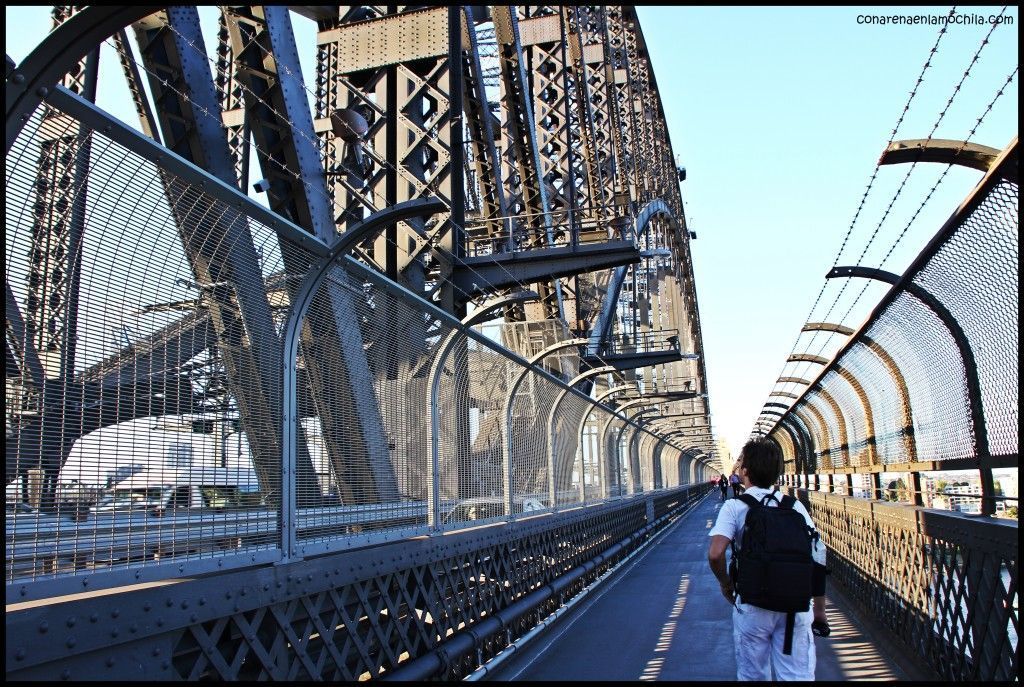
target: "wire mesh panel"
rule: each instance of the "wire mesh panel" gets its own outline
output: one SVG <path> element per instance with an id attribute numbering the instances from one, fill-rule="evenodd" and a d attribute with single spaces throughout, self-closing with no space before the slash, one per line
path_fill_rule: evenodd
<path id="1" fill-rule="evenodd" d="M 521 366 L 475 339 L 466 339 L 461 333 L 455 333 L 460 339 L 439 377 L 438 403 L 440 420 L 439 433 L 439 470 L 440 498 L 442 503 L 441 526 L 448 527 L 505 516 L 504 497 L 506 478 L 504 464 L 504 445 L 506 434 L 504 410 L 508 381 Z"/>
<path id="2" fill-rule="evenodd" d="M 905 293 L 900 295 L 884 315 L 868 330 L 868 335 L 884 347 L 896 362 L 906 383 L 913 412 L 915 442 L 918 460 L 935 460 L 975 456 L 975 447 L 964 371 L 959 352 L 948 330 L 935 314 L 916 298 Z"/>
<path id="3" fill-rule="evenodd" d="M 600 409 L 593 409 L 585 418 L 580 435 L 580 458 L 583 465 L 584 501 L 591 502 L 603 498 L 606 493 L 607 483 L 607 464 L 604 458 L 605 453 L 602 446 L 600 433 L 609 414 L 605 411 Z"/>
<path id="4" fill-rule="evenodd" d="M 23 504 L 7 518 L 7 581 L 68 573 L 85 576 L 97 570 L 194 561 L 236 552 L 250 562 L 277 548 L 277 505 L 281 492 L 279 456 L 281 352 L 279 330 L 292 279 L 304 272 L 312 259 L 303 249 L 279 239 L 274 229 L 206 191 L 206 181 L 182 178 L 68 115 L 46 106 L 36 111 L 16 139 L 6 167 L 6 274 L 8 331 L 18 364 L 8 378 L 7 500 Z M 59 176 L 42 175 L 58 159 L 63 161 Z"/>
<path id="5" fill-rule="evenodd" d="M 982 515 L 996 515 L 1002 501 L 992 470 L 1016 467 L 1018 451 L 1018 366 L 1019 190 L 1016 182 L 1018 149 L 1015 139 L 998 157 L 988 173 L 900 278 L 863 267 L 836 268 L 830 276 L 853 275 L 895 283 L 869 318 L 781 420 L 794 426 L 807 425 L 811 455 L 831 454 L 831 459 L 809 469 L 834 470 L 834 434 L 814 425 L 829 425 L 826 405 L 845 416 L 851 467 L 862 468 L 874 462 L 889 466 L 931 462 L 935 469 L 978 469 Z M 784 445 L 779 426 L 770 435 Z M 796 460 L 787 470 L 799 470 Z"/>
<path id="6" fill-rule="evenodd" d="M 618 497 L 626 495 L 629 481 L 628 464 L 628 457 L 623 445 L 623 431 L 626 425 L 625 420 L 617 416 L 613 416 L 607 424 L 604 435 L 604 461 L 606 465 L 606 475 L 608 491 L 608 496 Z"/>
<path id="7" fill-rule="evenodd" d="M 832 468 L 844 466 L 844 457 L 842 449 L 843 441 L 843 432 L 840 427 L 841 420 L 836 414 L 830 404 L 826 402 L 820 393 L 816 393 L 804 403 L 804 408 L 816 419 L 820 422 L 823 442 L 818 448 L 824 451 L 827 446 L 827 454 L 823 454 L 823 458 L 827 458 Z"/>
<path id="8" fill-rule="evenodd" d="M 880 463 L 905 463 L 914 459 L 908 448 L 907 438 L 913 439 L 912 410 L 905 380 L 898 368 L 886 365 L 891 358 L 876 342 L 871 346 L 858 343 L 843 359 L 843 368 L 849 370 L 861 385 L 872 410 L 876 451 Z"/>
<path id="9" fill-rule="evenodd" d="M 1019 205 L 1019 186 L 1002 179 L 986 196 L 914 279 L 943 303 L 963 330 L 972 349 L 977 366 L 990 452 L 994 455 L 1016 454 L 1018 450 L 1018 362 Z"/>
<path id="10" fill-rule="evenodd" d="M 534 505 L 538 503 L 550 508 L 549 481 L 555 477 L 549 470 L 549 439 L 547 435 L 547 420 L 555 401 L 560 395 L 563 388 L 532 373 L 527 373 L 527 383 L 520 385 L 519 391 L 511 401 L 509 420 L 511 472 L 511 486 L 514 510 L 520 501 Z"/>
<path id="11" fill-rule="evenodd" d="M 580 484 L 585 484 L 586 476 L 586 462 L 583 458 L 585 450 L 581 442 L 580 423 L 591 404 L 577 396 L 566 394 L 560 402 L 557 415 L 552 420 L 552 433 L 556 483 L 555 488 L 556 506 L 579 504 L 584 499 Z"/>
<path id="12" fill-rule="evenodd" d="M 395 530 L 426 526 L 431 465 L 427 407 L 428 377 L 434 357 L 428 347 L 426 314 L 356 273 L 339 266 L 332 269 L 318 288 L 305 322 L 298 363 L 300 375 L 297 404 L 315 471 L 298 479 L 298 536 L 301 542 L 327 542 L 351 547 L 386 537 Z M 325 322 L 333 325 L 328 338 L 316 335 L 314 327 Z M 436 342 L 450 331 L 442 330 L 430 338 Z"/>

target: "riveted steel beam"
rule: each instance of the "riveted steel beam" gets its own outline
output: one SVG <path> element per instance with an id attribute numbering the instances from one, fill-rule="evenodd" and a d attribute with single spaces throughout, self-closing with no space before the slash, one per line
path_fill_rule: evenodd
<path id="1" fill-rule="evenodd" d="M 928 138 L 930 139 L 912 139 L 893 141 L 883 152 L 879 160 L 878 165 L 887 165 L 907 163 L 928 162 L 964 166 L 987 173 L 999 156 L 1000 149 L 966 141 Z M 1005 178 L 1016 183 L 1017 179 L 1016 173 Z M 1016 172 L 1010 169 L 1006 172 Z"/>
<path id="2" fill-rule="evenodd" d="M 810 354 L 792 354 L 787 358 L 787 362 L 812 362 L 817 364 L 826 365 L 830 362 L 828 359 L 821 356 Z"/>
<path id="3" fill-rule="evenodd" d="M 640 260 L 639 253 L 632 241 L 609 241 L 601 244 L 589 244 L 572 247 L 541 248 L 509 253 L 497 253 L 485 256 L 463 258 L 454 265 L 451 280 L 459 292 L 466 298 L 489 293 L 523 284 L 541 284 L 545 278 L 569 276 L 591 271 L 596 268 L 635 263 Z"/>
<path id="4" fill-rule="evenodd" d="M 802 332 L 815 331 L 825 331 L 843 334 L 848 336 L 852 334 L 854 330 L 849 327 L 834 323 L 822 322 L 807 322 L 801 329 Z"/>

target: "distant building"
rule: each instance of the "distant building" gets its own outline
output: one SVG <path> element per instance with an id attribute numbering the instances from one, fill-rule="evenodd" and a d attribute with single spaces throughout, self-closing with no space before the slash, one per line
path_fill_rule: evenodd
<path id="1" fill-rule="evenodd" d="M 724 438 L 719 438 L 716 444 L 720 470 L 727 475 L 732 470 L 733 461 L 732 455 L 727 442 Z"/>

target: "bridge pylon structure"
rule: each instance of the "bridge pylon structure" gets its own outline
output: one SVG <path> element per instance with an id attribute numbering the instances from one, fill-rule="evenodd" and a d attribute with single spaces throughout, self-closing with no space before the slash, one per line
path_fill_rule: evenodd
<path id="1" fill-rule="evenodd" d="M 677 165 L 641 26 L 632 6 L 381 6 L 59 7 L 53 9 L 53 29 L 20 64 L 8 57 L 6 73 L 6 425 L 8 678 L 345 679 L 464 676 L 531 629 L 537 619 L 583 589 L 704 494 L 709 430 L 698 441 L 657 419 L 684 410 L 710 421 L 699 314 Z M 608 393 L 622 385 L 665 400 L 638 420 Z M 610 477 L 626 468 L 632 487 L 612 494 Z M 59 623 L 60 642 L 26 641 Z M 610 448 L 600 434 L 611 423 L 622 440 Z M 59 596 L 61 620 L 42 618 Z"/>

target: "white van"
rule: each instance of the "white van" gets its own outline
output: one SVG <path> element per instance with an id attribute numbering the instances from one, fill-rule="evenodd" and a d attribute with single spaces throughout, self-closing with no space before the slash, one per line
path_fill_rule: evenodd
<path id="1" fill-rule="evenodd" d="M 199 509 L 259 508 L 265 504 L 255 472 L 251 470 L 193 466 L 186 470 L 169 468 L 147 469 L 134 474 L 114 484 L 90 511 L 91 515 L 119 512 L 144 511 L 157 516 L 178 512 L 182 514 Z"/>

